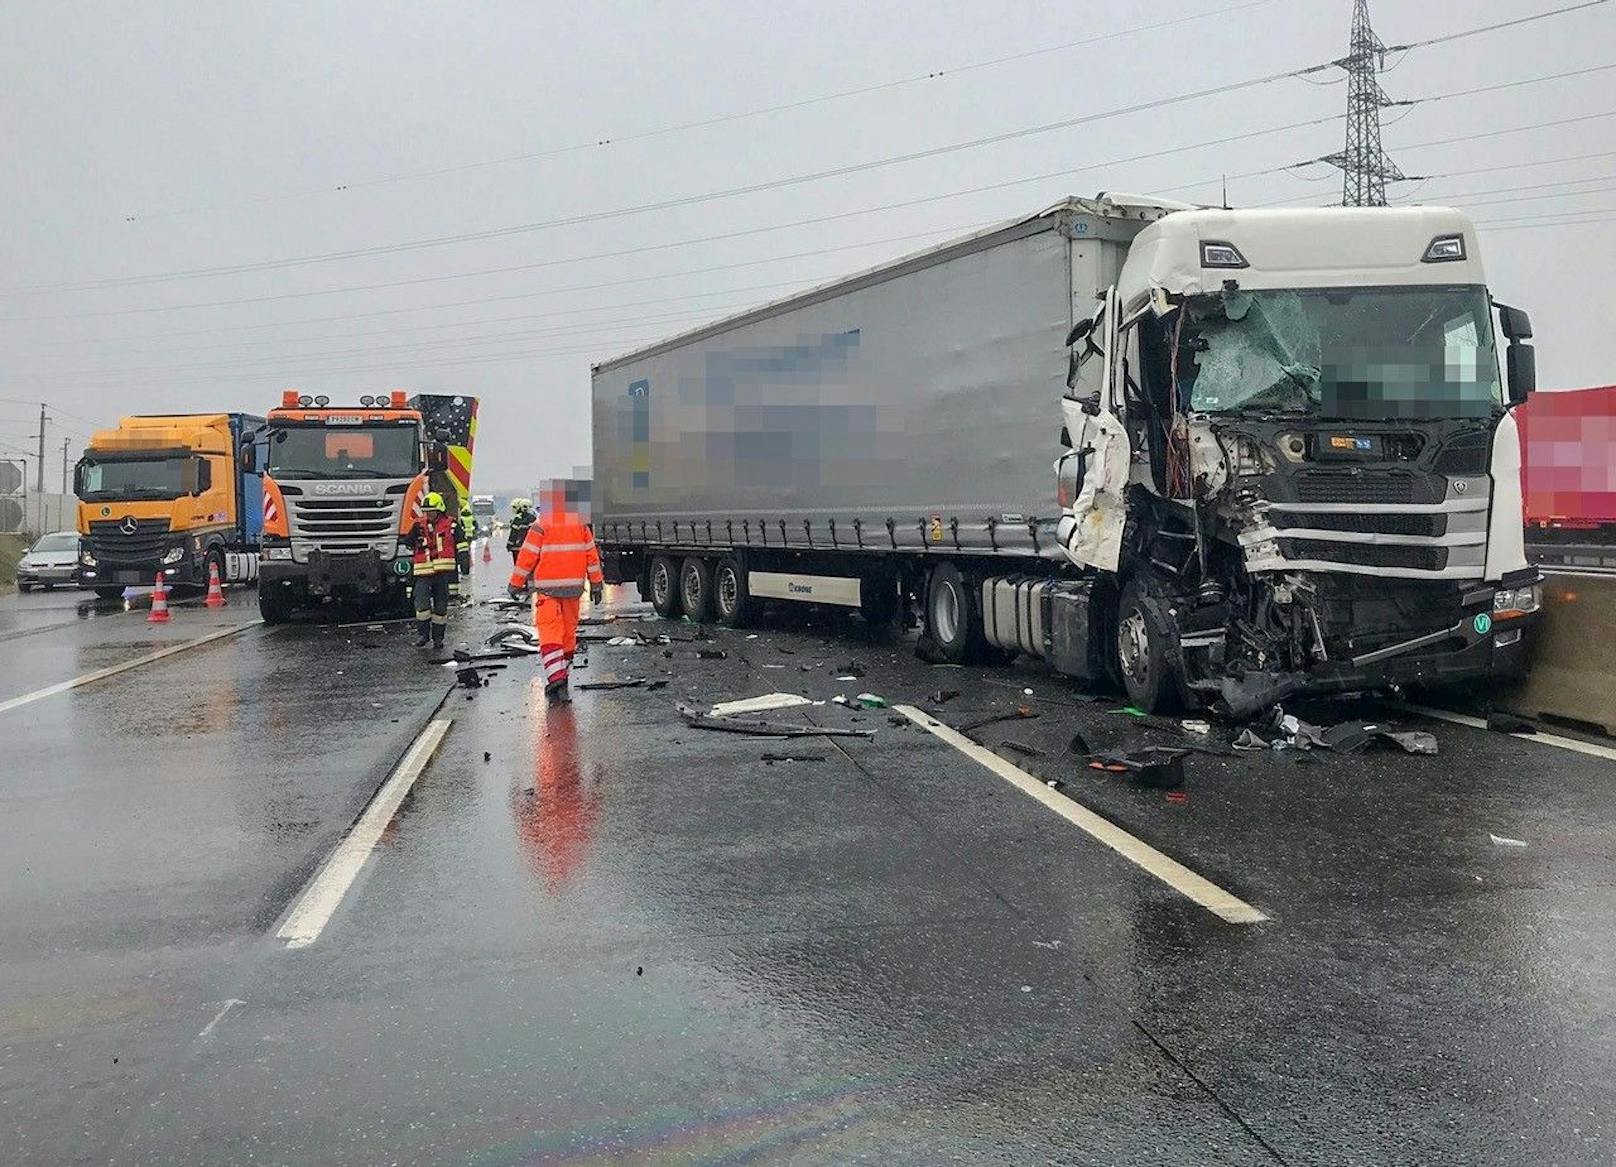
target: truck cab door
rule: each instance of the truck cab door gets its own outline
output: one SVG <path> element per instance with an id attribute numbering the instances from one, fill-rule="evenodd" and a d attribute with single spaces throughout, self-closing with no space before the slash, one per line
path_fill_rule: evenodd
<path id="1" fill-rule="evenodd" d="M 1129 477 L 1131 453 L 1128 437 L 1119 415 L 1121 390 L 1117 359 L 1120 348 L 1120 312 L 1114 287 L 1105 294 L 1103 305 L 1086 336 L 1078 338 L 1068 390 L 1062 402 L 1063 420 L 1072 445 L 1057 465 L 1060 501 L 1064 510 L 1056 535 L 1067 556 L 1077 565 L 1113 572 L 1118 570 L 1126 513 L 1125 492 Z"/>

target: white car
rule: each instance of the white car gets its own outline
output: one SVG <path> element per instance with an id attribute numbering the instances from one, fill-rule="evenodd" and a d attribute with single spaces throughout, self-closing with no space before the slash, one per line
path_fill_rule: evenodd
<path id="1" fill-rule="evenodd" d="M 41 537 L 17 565 L 17 583 L 20 591 L 27 592 L 38 586 L 48 591 L 57 585 L 74 586 L 77 582 L 76 572 L 79 548 L 79 535 L 75 530 L 47 534 Z"/>

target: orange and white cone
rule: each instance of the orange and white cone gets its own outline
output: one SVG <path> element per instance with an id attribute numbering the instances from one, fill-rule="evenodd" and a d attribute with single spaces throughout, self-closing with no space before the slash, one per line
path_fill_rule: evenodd
<path id="1" fill-rule="evenodd" d="M 227 605 L 222 590 L 222 586 L 218 571 L 217 561 L 209 560 L 209 587 L 204 603 L 207 608 L 221 608 Z"/>
<path id="2" fill-rule="evenodd" d="M 152 596 L 151 607 L 148 617 L 148 622 L 157 623 L 165 623 L 170 621 L 170 614 L 168 606 L 166 585 L 164 573 L 159 571 L 156 576 L 155 586 Z"/>
<path id="3" fill-rule="evenodd" d="M 491 547 L 491 536 L 486 536 L 483 540 L 482 556 L 481 557 L 483 563 L 492 562 Z"/>

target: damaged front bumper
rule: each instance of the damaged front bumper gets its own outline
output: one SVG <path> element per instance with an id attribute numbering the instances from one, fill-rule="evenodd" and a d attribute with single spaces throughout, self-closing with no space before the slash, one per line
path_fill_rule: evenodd
<path id="1" fill-rule="evenodd" d="M 1477 612 L 1451 626 L 1350 658 L 1320 662 L 1301 672 L 1249 672 L 1238 678 L 1224 677 L 1217 682 L 1217 694 L 1236 718 L 1246 718 L 1293 695 L 1317 696 L 1415 686 L 1435 688 L 1477 682 L 1504 682 L 1522 678 L 1528 669 L 1529 651 L 1539 614 L 1533 612 L 1495 621 L 1489 613 Z"/>

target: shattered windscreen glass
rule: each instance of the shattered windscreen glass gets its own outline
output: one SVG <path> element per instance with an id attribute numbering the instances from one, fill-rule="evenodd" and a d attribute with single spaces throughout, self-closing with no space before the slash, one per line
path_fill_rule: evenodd
<path id="1" fill-rule="evenodd" d="M 1503 402 L 1486 292 L 1480 286 L 1226 292 L 1189 301 L 1179 368 L 1190 375 L 1181 387 L 1191 411 L 1222 412 L 1249 408 L 1312 413 L 1319 416 L 1357 419 L 1486 417 Z"/>

